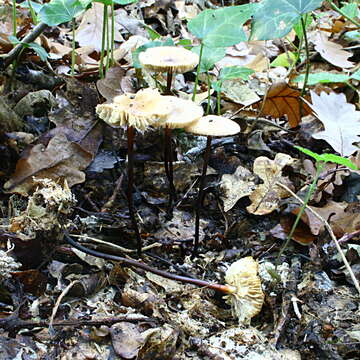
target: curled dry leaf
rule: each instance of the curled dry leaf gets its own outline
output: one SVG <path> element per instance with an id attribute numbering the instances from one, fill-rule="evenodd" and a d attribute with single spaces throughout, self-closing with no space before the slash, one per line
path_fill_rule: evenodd
<path id="1" fill-rule="evenodd" d="M 329 41 L 324 33 L 318 32 L 315 39 L 314 44 L 315 42 L 315 48 L 325 60 L 334 65 L 343 68 L 350 68 L 354 66 L 354 64 L 347 59 L 353 55 L 353 54 L 347 51 L 343 50 L 342 46 L 331 41 Z"/>
<path id="2" fill-rule="evenodd" d="M 235 289 L 232 293 L 226 296 L 227 302 L 231 304 L 234 315 L 238 318 L 240 323 L 244 324 L 248 324 L 252 318 L 260 312 L 264 301 L 264 293 L 262 292 L 261 283 L 258 273 L 258 263 L 251 257 L 245 257 L 233 263 L 228 269 L 225 275 L 225 279 L 226 283 Z"/>
<path id="3" fill-rule="evenodd" d="M 235 205 L 238 200 L 246 196 L 249 196 L 255 188 L 255 178 L 248 169 L 241 166 L 239 166 L 236 170 L 234 174 L 223 174 L 221 181 L 221 188 L 224 194 L 223 198 L 224 204 L 224 211 L 226 212 L 232 209 Z"/>
<path id="4" fill-rule="evenodd" d="M 268 214 L 278 208 L 280 199 L 289 197 L 288 192 L 275 184 L 278 182 L 283 184 L 292 189 L 293 187 L 289 179 L 281 174 L 284 167 L 291 164 L 294 160 L 288 154 L 278 153 L 273 161 L 266 157 L 259 157 L 255 160 L 253 168 L 254 173 L 258 175 L 262 179 L 263 183 L 257 186 L 257 188 L 251 193 L 250 198 L 252 204 L 247 207 L 248 212 L 257 215 L 263 215 Z"/>
<path id="5" fill-rule="evenodd" d="M 291 128 L 298 126 L 301 120 L 301 117 L 310 114 L 311 110 L 309 106 L 301 100 L 300 95 L 300 91 L 290 88 L 287 83 L 283 82 L 277 82 L 270 87 L 267 93 L 264 106 L 261 102 L 253 105 L 254 108 L 262 109 L 262 114 L 271 116 L 275 118 L 279 118 L 286 115 Z"/>

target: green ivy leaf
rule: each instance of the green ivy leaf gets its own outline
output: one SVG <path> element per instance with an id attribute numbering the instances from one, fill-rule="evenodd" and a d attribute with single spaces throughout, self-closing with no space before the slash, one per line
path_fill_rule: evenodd
<path id="1" fill-rule="evenodd" d="M 39 15 L 40 20 L 49 26 L 55 26 L 65 22 L 71 21 L 74 17 L 78 16 L 81 12 L 85 10 L 85 9 L 82 5 L 79 0 L 54 0 L 44 5 L 41 9 Z"/>
<path id="2" fill-rule="evenodd" d="M 30 4 L 33 9 L 36 12 L 34 13 L 39 13 L 41 9 L 43 6 L 44 5 L 34 1 L 30 1 Z M 26 0 L 19 5 L 24 8 L 30 8 L 28 0 Z"/>
<path id="3" fill-rule="evenodd" d="M 28 44 L 29 46 L 29 48 L 33 49 L 35 51 L 42 61 L 46 61 L 48 54 L 46 50 L 40 45 L 36 43 L 32 42 Z"/>
<path id="4" fill-rule="evenodd" d="M 203 49 L 201 61 L 200 66 L 200 72 L 205 72 L 210 70 L 214 67 L 215 63 L 223 59 L 226 53 L 226 48 L 219 47 L 215 48 L 210 48 L 204 45 Z M 194 52 L 199 55 L 200 55 L 200 46 L 197 46 L 192 49 L 193 53 Z"/>
<path id="5" fill-rule="evenodd" d="M 350 77 L 350 76 L 344 74 L 340 74 L 325 72 L 318 72 L 320 73 L 315 73 L 309 74 L 308 81 L 307 83 L 309 86 L 314 85 L 320 83 L 343 83 L 349 81 Z M 304 82 L 305 76 L 304 74 L 298 76 L 292 81 L 299 82 Z"/>
<path id="6" fill-rule="evenodd" d="M 321 6 L 322 0 L 263 0 L 254 15 L 254 19 L 252 23 L 251 40 L 266 40 L 280 38 L 288 34 L 294 25 L 300 20 L 301 16 Z"/>
<path id="7" fill-rule="evenodd" d="M 174 43 L 172 39 L 170 38 L 163 42 L 161 41 L 152 41 L 145 44 L 137 48 L 132 54 L 133 64 L 134 68 L 140 68 L 142 67 L 139 60 L 139 54 L 149 48 L 163 46 L 174 46 Z"/>
<path id="8" fill-rule="evenodd" d="M 347 16 L 351 18 L 355 18 L 358 17 L 359 13 L 359 4 L 355 2 L 351 3 L 348 3 L 344 5 L 341 9 Z"/>
<path id="9" fill-rule="evenodd" d="M 203 44 L 209 47 L 222 47 L 231 46 L 247 39 L 246 35 L 241 26 L 254 14 L 257 4 L 254 3 L 237 6 L 231 6 L 214 10 L 207 9 L 203 11 L 193 19 L 188 22 L 188 30 L 204 43 Z"/>
<path id="10" fill-rule="evenodd" d="M 354 170 L 358 170 L 357 166 L 348 159 L 334 154 L 330 154 L 326 153 L 321 155 L 311 151 L 311 150 L 298 146 L 294 146 L 295 148 L 309 156 L 313 158 L 318 162 L 321 161 L 326 162 L 330 162 L 346 166 Z"/>
<path id="11" fill-rule="evenodd" d="M 245 67 L 237 66 L 232 66 L 228 67 L 225 67 L 221 69 L 219 77 L 219 80 L 223 81 L 227 80 L 236 79 L 240 78 L 244 80 L 248 80 L 250 75 L 254 73 L 254 70 Z"/>

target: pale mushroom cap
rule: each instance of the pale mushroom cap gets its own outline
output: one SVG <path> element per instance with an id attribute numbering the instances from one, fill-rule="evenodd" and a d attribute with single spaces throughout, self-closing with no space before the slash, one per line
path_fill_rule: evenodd
<path id="1" fill-rule="evenodd" d="M 249 323 L 252 318 L 260 312 L 264 301 L 264 293 L 262 292 L 261 283 L 258 273 L 258 263 L 251 257 L 246 257 L 237 261 L 230 266 L 226 273 L 225 278 L 226 283 L 234 290 L 230 295 L 227 295 L 227 302 L 231 304 L 234 313 L 238 318 L 240 323 Z"/>
<path id="2" fill-rule="evenodd" d="M 139 53 L 139 60 L 141 64 L 144 68 L 149 69 L 156 72 L 167 72 L 171 71 L 177 73 L 183 73 L 192 70 L 199 62 L 199 56 L 191 51 L 181 47 L 169 46 L 165 46 L 161 47 L 157 47 L 149 48 L 143 52 Z"/>
<path id="3" fill-rule="evenodd" d="M 229 136 L 234 135 L 240 132 L 240 126 L 235 122 L 227 118 L 220 116 L 213 115 L 209 115 L 199 119 L 199 120 L 186 127 L 185 130 L 192 133 L 197 135 L 210 136 Z"/>
<path id="4" fill-rule="evenodd" d="M 139 90 L 136 94 L 124 94 L 113 99 L 113 103 L 97 105 L 96 112 L 100 118 L 110 125 L 115 127 L 122 126 L 132 126 L 141 131 L 145 130 L 148 126 L 163 122 L 165 121 L 167 116 L 172 110 L 171 104 L 166 99 L 166 97 L 160 95 L 158 91 L 150 88 Z"/>
<path id="5" fill-rule="evenodd" d="M 192 101 L 179 98 L 172 96 L 166 96 L 166 98 L 169 103 L 169 105 L 173 110 L 168 114 L 164 123 L 161 123 L 161 126 L 165 127 L 165 126 L 173 129 L 178 128 L 183 128 L 191 124 L 201 118 L 203 114 L 203 108 Z"/>

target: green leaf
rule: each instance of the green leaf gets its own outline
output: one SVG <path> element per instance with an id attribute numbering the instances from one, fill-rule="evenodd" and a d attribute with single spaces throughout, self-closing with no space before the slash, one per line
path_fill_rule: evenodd
<path id="1" fill-rule="evenodd" d="M 41 9 L 43 6 L 44 5 L 34 1 L 30 1 L 30 4 L 33 9 L 36 13 L 39 13 Z M 21 6 L 21 7 L 25 8 L 29 8 L 29 4 L 28 0 L 25 1 L 20 4 Z"/>
<path id="2" fill-rule="evenodd" d="M 317 161 L 323 161 L 322 156 L 308 149 L 298 146 L 294 146 L 296 149 L 300 151 L 313 158 Z"/>
<path id="3" fill-rule="evenodd" d="M 220 72 L 219 79 L 222 81 L 240 78 L 244 80 L 248 80 L 250 75 L 254 73 L 254 70 L 245 67 L 237 66 L 233 66 L 229 67 L 226 67 L 222 68 Z"/>
<path id="4" fill-rule="evenodd" d="M 188 22 L 188 30 L 204 43 L 203 44 L 209 47 L 222 47 L 231 46 L 247 39 L 246 35 L 241 26 L 253 15 L 258 4 L 244 4 L 246 5 L 235 6 L 231 6 L 214 10 L 206 9 L 193 19 Z"/>
<path id="5" fill-rule="evenodd" d="M 341 9 L 347 16 L 351 18 L 355 18 L 358 17 L 359 10 L 358 6 L 359 5 L 355 2 L 351 3 L 348 3 L 344 5 Z"/>
<path id="6" fill-rule="evenodd" d="M 340 74 L 325 72 L 318 72 L 320 73 L 315 73 L 309 74 L 308 80 L 308 84 L 309 86 L 314 85 L 320 83 L 343 83 L 349 81 L 350 77 L 350 76 L 344 74 Z M 304 82 L 305 76 L 304 74 L 298 76 L 292 81 L 297 82 Z M 356 75 L 356 73 L 352 75 Z"/>
<path id="7" fill-rule="evenodd" d="M 134 68 L 140 68 L 142 67 L 139 61 L 139 54 L 149 48 L 163 46 L 174 46 L 174 43 L 172 39 L 170 38 L 163 42 L 159 41 L 152 41 L 145 44 L 136 49 L 132 54 L 133 64 Z"/>
<path id="8" fill-rule="evenodd" d="M 40 58 L 42 61 L 46 61 L 48 54 L 44 48 L 40 45 L 36 43 L 32 42 L 28 44 L 30 48 L 34 50 Z"/>
<path id="9" fill-rule="evenodd" d="M 52 0 L 51 2 L 44 5 L 41 9 L 39 16 L 40 20 L 50 26 L 55 26 L 65 22 L 71 21 L 74 17 L 78 16 L 81 12 L 85 10 L 79 0 Z"/>
<path id="10" fill-rule="evenodd" d="M 326 153 L 321 155 L 311 151 L 308 149 L 298 146 L 294 146 L 295 148 L 309 156 L 313 158 L 318 162 L 321 161 L 326 162 L 330 162 L 346 166 L 354 170 L 358 170 L 357 166 L 348 159 L 334 154 L 330 154 Z"/>
<path id="11" fill-rule="evenodd" d="M 303 31 L 301 21 L 300 19 L 293 27 L 294 30 L 296 34 L 299 39 L 302 39 L 303 35 Z M 303 16 L 305 23 L 305 27 L 306 29 L 311 25 L 312 21 L 313 20 L 311 16 Z"/>
<path id="12" fill-rule="evenodd" d="M 144 25 L 144 26 L 149 35 L 151 40 L 155 40 L 161 38 L 161 34 L 160 34 L 157 32 L 151 27 L 145 24 Z"/>
<path id="13" fill-rule="evenodd" d="M 325 162 L 330 162 L 346 166 L 354 170 L 358 170 L 357 166 L 348 159 L 334 154 L 330 154 L 324 153 L 326 154 L 322 154 L 321 156 Z"/>
<path id="14" fill-rule="evenodd" d="M 254 15 L 254 19 L 252 23 L 251 40 L 266 40 L 280 38 L 288 34 L 294 25 L 300 20 L 301 16 L 321 6 L 322 0 L 263 0 Z"/>
<path id="15" fill-rule="evenodd" d="M 270 65 L 274 67 L 278 66 L 289 67 L 287 68 L 291 67 L 294 62 L 295 62 L 297 58 L 295 54 L 289 51 L 287 53 L 283 53 L 278 56 L 272 61 Z"/>
<path id="16" fill-rule="evenodd" d="M 79 0 L 80 3 L 84 9 L 87 9 L 89 5 L 94 1 L 92 0 Z"/>
<path id="17" fill-rule="evenodd" d="M 352 77 L 350 78 L 360 81 L 360 69 L 358 70 L 350 76 Z"/>
<path id="18" fill-rule="evenodd" d="M 8 37 L 8 38 L 12 44 L 17 45 L 22 43 L 18 38 L 17 40 L 16 36 L 11 35 L 9 36 Z M 28 44 L 24 44 L 24 46 L 26 45 Z"/>
<path id="19" fill-rule="evenodd" d="M 215 48 L 210 48 L 206 46 L 203 47 L 202 57 L 200 65 L 200 72 L 205 72 L 210 70 L 214 67 L 215 63 L 223 59 L 226 53 L 226 48 L 219 47 Z M 194 52 L 199 55 L 200 55 L 200 46 L 197 46 L 192 49 L 193 53 Z"/>
<path id="20" fill-rule="evenodd" d="M 216 81 L 211 82 L 211 85 L 213 89 L 217 92 L 220 92 L 221 90 L 222 85 L 222 81 L 220 80 Z"/>

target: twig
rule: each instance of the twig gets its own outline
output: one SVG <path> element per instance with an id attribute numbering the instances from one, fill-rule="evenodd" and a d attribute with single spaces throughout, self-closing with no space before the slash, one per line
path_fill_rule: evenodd
<path id="1" fill-rule="evenodd" d="M 335 244 L 338 251 L 343 261 L 345 266 L 348 271 L 356 289 L 360 296 L 360 287 L 359 283 L 354 274 L 343 252 L 337 239 L 334 234 L 330 225 L 327 220 L 322 217 L 315 211 L 310 207 L 306 205 L 305 204 L 306 209 L 307 209 L 319 220 L 324 223 L 324 225 L 327 230 L 328 231 L 331 238 Z M 299 197 L 291 190 L 286 186 L 278 182 L 277 185 L 281 187 L 291 194 L 294 198 L 298 200 L 300 203 L 304 205 L 304 201 Z"/>
<path id="2" fill-rule="evenodd" d="M 47 26 L 45 23 L 39 23 L 39 24 L 35 26 L 32 32 L 27 35 L 22 39 L 20 44 L 16 45 L 9 53 L 4 56 L 0 56 L 0 69 L 3 70 L 7 68 L 14 60 L 16 60 L 19 54 L 22 50 L 24 46 L 23 43 L 28 44 L 32 42 L 44 31 Z"/>

